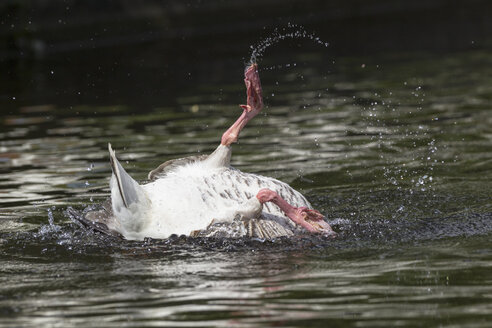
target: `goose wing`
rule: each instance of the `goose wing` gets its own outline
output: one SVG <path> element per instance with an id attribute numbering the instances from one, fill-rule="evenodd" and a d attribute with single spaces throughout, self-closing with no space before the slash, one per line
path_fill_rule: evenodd
<path id="1" fill-rule="evenodd" d="M 282 219 L 270 214 L 263 213 L 263 214 L 256 218 L 246 218 L 238 216 L 231 222 L 222 222 L 211 225 L 206 229 L 193 231 L 190 236 L 193 237 L 220 238 L 240 238 L 245 237 L 267 239 L 273 239 L 281 237 L 290 236 L 294 235 L 298 230 L 294 225 L 287 223 Z"/>

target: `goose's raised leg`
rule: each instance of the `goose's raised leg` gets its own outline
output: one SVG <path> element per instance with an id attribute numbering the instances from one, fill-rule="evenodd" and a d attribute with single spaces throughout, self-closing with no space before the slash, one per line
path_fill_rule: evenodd
<path id="1" fill-rule="evenodd" d="M 305 207 L 294 207 L 289 204 L 279 195 L 275 192 L 269 189 L 261 189 L 255 197 L 260 201 L 261 205 L 266 202 L 272 202 L 278 206 L 292 221 L 309 231 L 315 233 L 320 233 L 328 235 L 335 234 L 328 223 L 324 220 L 324 216 L 316 210 Z"/>
<path id="2" fill-rule="evenodd" d="M 221 145 L 229 146 L 233 143 L 236 142 L 241 131 L 247 123 L 261 111 L 263 107 L 262 90 L 256 62 L 245 69 L 245 82 L 247 90 L 247 105 L 239 105 L 243 108 L 243 112 L 237 120 L 223 135 L 221 141 Z"/>

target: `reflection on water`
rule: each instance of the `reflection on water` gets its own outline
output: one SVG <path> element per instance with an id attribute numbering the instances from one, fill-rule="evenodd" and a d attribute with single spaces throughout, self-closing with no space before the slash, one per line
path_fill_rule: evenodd
<path id="1" fill-rule="evenodd" d="M 75 326 L 90 323 L 94 326 L 293 326 L 322 325 L 325 319 L 335 325 L 371 326 L 468 325 L 486 326 L 490 310 L 492 252 L 490 246 L 492 219 L 490 184 L 492 176 L 490 96 L 492 89 L 490 52 L 475 52 L 442 57 L 329 59 L 318 53 L 296 54 L 289 58 L 263 58 L 261 73 L 267 109 L 242 133 L 240 143 L 233 149 L 233 165 L 243 170 L 280 178 L 305 193 L 315 206 L 326 215 L 340 235 L 335 241 L 308 236 L 291 240 L 194 240 L 178 237 L 165 241 L 125 242 L 100 237 L 73 224 L 64 211 L 68 206 L 83 209 L 108 197 L 109 168 L 106 143 L 111 142 L 128 171 L 138 180 L 145 180 L 148 171 L 168 159 L 213 151 L 223 131 L 237 117 L 244 93 L 240 69 L 236 80 L 206 83 L 194 82 L 153 107 L 141 109 L 132 105 L 70 105 L 29 103 L 29 97 L 2 118 L 0 134 L 0 281 L 0 326 Z"/>

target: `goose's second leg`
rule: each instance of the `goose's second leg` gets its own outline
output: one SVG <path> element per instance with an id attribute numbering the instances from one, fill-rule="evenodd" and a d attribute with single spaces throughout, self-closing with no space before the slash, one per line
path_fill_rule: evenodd
<path id="1" fill-rule="evenodd" d="M 247 105 L 239 105 L 243 108 L 243 112 L 233 125 L 223 134 L 221 141 L 221 145 L 229 146 L 233 143 L 236 142 L 241 131 L 248 122 L 260 112 L 263 107 L 262 91 L 257 64 L 254 63 L 247 68 L 245 72 L 245 82 L 247 90 Z"/>
<path id="2" fill-rule="evenodd" d="M 292 221 L 309 231 L 315 233 L 322 233 L 327 235 L 331 235 L 335 234 L 328 223 L 324 220 L 324 216 L 316 210 L 305 207 L 294 207 L 289 204 L 279 195 L 275 192 L 269 189 L 261 189 L 255 197 L 260 201 L 261 205 L 266 202 L 272 202 L 278 206 Z"/>

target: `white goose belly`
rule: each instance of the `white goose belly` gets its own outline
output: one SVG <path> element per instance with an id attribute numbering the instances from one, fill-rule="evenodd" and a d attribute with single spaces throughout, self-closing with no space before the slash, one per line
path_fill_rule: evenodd
<path id="1" fill-rule="evenodd" d="M 192 231 L 206 229 L 214 219 L 228 217 L 232 219 L 241 205 L 256 195 L 260 189 L 267 188 L 273 190 L 295 207 L 312 207 L 305 197 L 287 184 L 272 178 L 247 173 L 228 167 L 212 169 L 195 164 L 196 165 L 188 165 L 168 174 L 164 177 L 143 186 L 152 204 L 148 220 L 140 233 L 148 237 L 161 238 L 174 234 L 182 234 L 189 235 Z M 275 216 L 288 225 L 294 226 L 290 219 L 273 203 L 267 203 L 263 205 L 262 216 Z"/>

